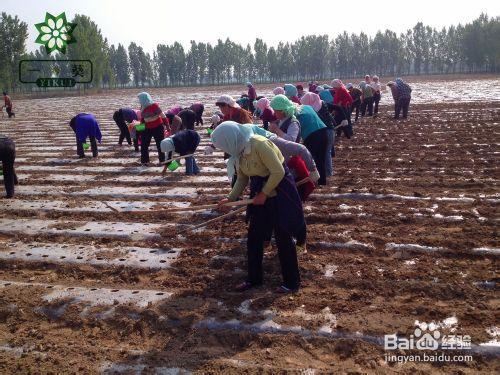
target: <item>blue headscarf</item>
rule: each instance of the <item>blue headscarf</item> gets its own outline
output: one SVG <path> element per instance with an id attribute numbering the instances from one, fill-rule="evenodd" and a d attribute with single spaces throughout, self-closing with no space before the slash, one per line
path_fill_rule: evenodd
<path id="1" fill-rule="evenodd" d="M 154 102 L 152 98 L 149 93 L 145 92 L 142 92 L 138 94 L 138 98 L 141 106 L 141 110 L 143 110 L 147 107 L 152 104 L 154 104 Z"/>
<path id="2" fill-rule="evenodd" d="M 404 82 L 402 78 L 397 78 L 395 79 L 395 83 L 399 89 L 400 88 L 403 86 Z"/>
<path id="3" fill-rule="evenodd" d="M 298 91 L 295 85 L 290 84 L 286 84 L 284 85 L 285 95 L 289 98 L 290 98 L 298 95 Z"/>

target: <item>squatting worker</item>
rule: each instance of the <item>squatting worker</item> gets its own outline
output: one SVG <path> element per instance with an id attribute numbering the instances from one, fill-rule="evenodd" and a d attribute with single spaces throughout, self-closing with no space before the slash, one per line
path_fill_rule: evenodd
<path id="1" fill-rule="evenodd" d="M 247 280 L 236 287 L 236 291 L 244 291 L 263 284 L 263 272 L 262 267 L 264 243 L 271 227 L 274 232 L 282 272 L 283 284 L 277 289 L 277 293 L 288 293 L 298 290 L 300 281 L 296 249 L 293 239 L 297 231 L 305 226 L 302 204 L 293 179 L 284 163 L 284 159 L 281 153 L 271 141 L 261 136 L 254 135 L 252 130 L 234 123 L 225 122 L 219 125 L 214 131 L 211 136 L 214 146 L 229 154 L 228 171 L 233 170 L 229 166 L 234 165 L 237 172 L 237 180 L 228 198 L 221 200 L 220 204 L 237 200 L 250 180 L 250 197 L 254 199 L 252 204 L 248 206 L 247 217 L 249 221 L 247 243 L 248 276 Z"/>

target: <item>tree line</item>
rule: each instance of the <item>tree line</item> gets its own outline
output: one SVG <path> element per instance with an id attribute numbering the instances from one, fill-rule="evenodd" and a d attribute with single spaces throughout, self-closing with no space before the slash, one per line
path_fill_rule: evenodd
<path id="1" fill-rule="evenodd" d="M 490 18 L 484 13 L 470 23 L 437 29 L 426 26 L 421 22 L 399 35 L 391 30 L 379 31 L 373 37 L 361 32 L 357 34 L 344 32 L 332 39 L 325 35 L 312 35 L 304 36 L 294 42 L 281 42 L 276 46 L 268 46 L 266 42 L 258 38 L 250 45 L 243 46 L 228 39 L 224 40 L 219 39 L 215 44 L 191 41 L 187 50 L 178 41 L 170 45 L 158 44 L 152 55 L 133 42 L 127 47 L 121 44 L 110 45 L 95 22 L 85 15 L 76 15 L 72 21 L 77 24 L 73 34 L 78 42 L 68 46 L 67 55 L 52 54 L 48 57 L 43 46 L 33 53 L 26 53 L 27 24 L 16 17 L 2 12 L 0 22 L 0 85 L 7 90 L 34 90 L 34 85 L 20 85 L 18 78 L 18 62 L 22 59 L 90 59 L 93 63 L 93 82 L 85 86 L 94 88 L 187 86 L 194 85 L 243 83 L 248 80 L 254 82 L 305 81 L 313 79 L 359 77 L 369 73 L 387 76 L 430 74 L 500 72 L 500 16 Z"/>

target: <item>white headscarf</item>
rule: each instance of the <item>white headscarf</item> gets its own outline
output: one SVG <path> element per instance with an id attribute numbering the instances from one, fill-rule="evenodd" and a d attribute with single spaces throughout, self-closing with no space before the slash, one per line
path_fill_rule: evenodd
<path id="1" fill-rule="evenodd" d="M 160 147 L 161 151 L 167 154 L 175 151 L 175 146 L 171 137 L 168 137 L 161 141 Z"/>
<path id="2" fill-rule="evenodd" d="M 231 181 L 239 166 L 239 160 L 244 151 L 249 154 L 250 150 L 250 139 L 254 132 L 250 128 L 241 126 L 237 123 L 233 121 L 225 121 L 216 128 L 211 135 L 211 140 L 215 147 L 220 149 L 230 155 L 230 157 L 227 163 L 227 172 Z"/>

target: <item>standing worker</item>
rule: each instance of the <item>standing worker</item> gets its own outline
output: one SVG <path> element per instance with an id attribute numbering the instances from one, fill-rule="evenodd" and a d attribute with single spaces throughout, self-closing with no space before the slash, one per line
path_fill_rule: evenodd
<path id="1" fill-rule="evenodd" d="M 146 165 L 149 163 L 149 147 L 151 142 L 151 138 L 154 137 L 156 144 L 160 163 L 165 162 L 165 155 L 161 150 L 160 144 L 164 137 L 164 133 L 165 125 L 168 129 L 168 120 L 158 104 L 159 103 L 154 102 L 150 95 L 150 94 L 143 92 L 137 95 L 141 106 L 141 114 L 145 125 L 145 129 L 142 133 L 141 138 L 141 164 Z"/>
<path id="2" fill-rule="evenodd" d="M 11 139 L 4 135 L 0 134 L 0 158 L 6 193 L 6 198 L 12 198 L 14 195 L 14 185 L 18 185 L 18 182 L 14 167 L 15 155 L 15 144 Z"/>
<path id="3" fill-rule="evenodd" d="M 227 164 L 236 166 L 238 177 L 229 197 L 220 201 L 221 205 L 228 202 L 238 200 L 250 180 L 250 196 L 253 200 L 252 204 L 248 206 L 247 217 L 249 221 L 247 243 L 248 276 L 246 281 L 236 286 L 235 290 L 242 292 L 261 285 L 263 281 L 263 271 L 262 267 L 264 244 L 270 229 L 274 232 L 282 273 L 283 283 L 275 292 L 280 293 L 289 293 L 297 291 L 300 285 L 300 277 L 296 249 L 293 239 L 297 231 L 305 226 L 302 204 L 293 179 L 284 163 L 284 159 L 281 153 L 271 141 L 263 137 L 256 135 L 249 129 L 233 123 L 223 123 L 216 128 L 211 136 L 213 144 L 232 156 Z"/>
<path id="4" fill-rule="evenodd" d="M 253 102 L 257 99 L 257 95 L 256 90 L 252 83 L 251 82 L 247 82 L 248 92 L 249 106 L 249 110 L 252 114 L 255 110 L 255 108 Z"/>
<path id="5" fill-rule="evenodd" d="M 379 77 L 375 75 L 372 77 L 372 81 L 370 85 L 372 88 L 374 92 L 374 116 L 378 115 L 379 103 L 381 99 L 381 85 L 379 81 Z"/>
<path id="6" fill-rule="evenodd" d="M 12 101 L 9 95 L 4 90 L 3 94 L 4 100 L 4 106 L 3 105 L 2 108 L 3 111 L 3 107 L 5 107 L 9 118 L 14 117 L 15 117 L 15 113 L 12 111 L 13 105 Z"/>
<path id="7" fill-rule="evenodd" d="M 395 83 L 397 87 L 397 92 L 398 98 L 397 102 L 395 118 L 398 119 L 402 109 L 402 119 L 406 119 L 408 114 L 409 106 L 411 99 L 411 94 L 412 90 L 411 87 L 400 78 L 396 78 Z"/>

